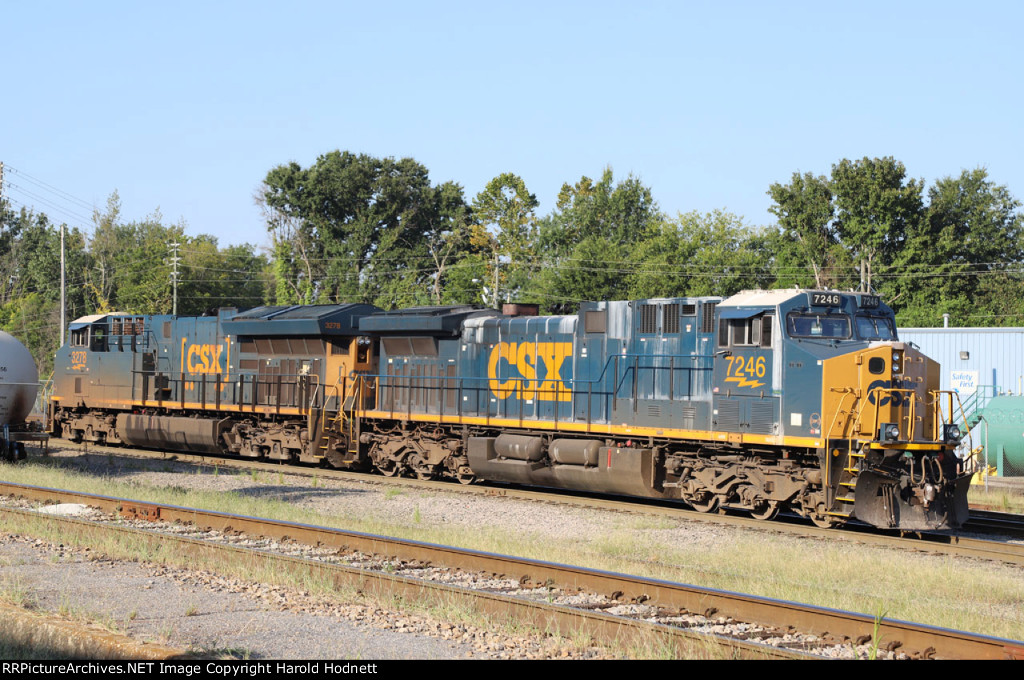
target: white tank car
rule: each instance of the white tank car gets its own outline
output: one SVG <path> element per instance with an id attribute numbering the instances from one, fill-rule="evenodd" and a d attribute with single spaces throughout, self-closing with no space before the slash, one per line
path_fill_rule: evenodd
<path id="1" fill-rule="evenodd" d="M 34 405 L 38 389 L 38 371 L 32 355 L 22 343 L 10 334 L 0 331 L 0 428 L 4 425 L 18 425 L 24 423 Z"/>

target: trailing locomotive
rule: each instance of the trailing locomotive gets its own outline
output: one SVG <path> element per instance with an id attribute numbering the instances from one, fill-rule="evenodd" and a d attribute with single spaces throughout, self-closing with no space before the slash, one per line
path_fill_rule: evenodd
<path id="1" fill-rule="evenodd" d="M 748 291 L 728 298 L 681 298 L 583 303 L 578 314 L 562 316 L 515 316 L 472 307 L 426 307 L 388 312 L 366 305 L 263 307 L 240 314 L 224 309 L 215 318 L 90 316 L 71 325 L 71 342 L 58 353 L 50 429 L 70 438 L 304 462 L 425 478 L 450 477 L 467 483 L 477 479 L 680 500 L 700 510 L 741 509 L 766 520 L 786 508 L 827 527 L 855 518 L 877 526 L 910 530 L 956 528 L 967 518 L 968 463 L 955 456 L 961 435 L 954 418 L 955 394 L 939 392 L 939 366 L 897 338 L 893 312 L 874 295 L 828 291 Z"/>

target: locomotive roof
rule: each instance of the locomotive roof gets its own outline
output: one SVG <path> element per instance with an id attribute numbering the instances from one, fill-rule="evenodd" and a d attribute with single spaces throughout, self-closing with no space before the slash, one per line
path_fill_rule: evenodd
<path id="1" fill-rule="evenodd" d="M 360 331 L 383 333 L 416 333 L 426 335 L 458 335 L 461 331 L 462 322 L 469 318 L 501 315 L 495 310 L 472 305 L 462 305 L 458 306 L 418 307 L 376 313 L 362 318 L 359 322 Z"/>
<path id="2" fill-rule="evenodd" d="M 719 306 L 756 306 L 761 307 L 776 306 L 796 296 L 807 294 L 805 289 L 789 289 L 763 290 L 748 290 L 740 292 L 723 300 Z"/>
<path id="3" fill-rule="evenodd" d="M 380 311 L 378 307 L 366 304 L 347 304 L 274 306 L 257 307 L 235 315 L 222 323 L 225 332 L 235 335 L 267 336 L 318 335 L 351 335 L 357 333 L 359 318 Z"/>

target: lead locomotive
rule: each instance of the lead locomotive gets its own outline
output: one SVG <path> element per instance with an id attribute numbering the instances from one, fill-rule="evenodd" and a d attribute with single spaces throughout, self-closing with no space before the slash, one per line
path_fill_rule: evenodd
<path id="1" fill-rule="evenodd" d="M 734 507 L 766 520 L 786 508 L 827 527 L 855 518 L 877 526 L 909 530 L 957 528 L 967 517 L 968 462 L 955 456 L 961 439 L 954 394 L 939 391 L 939 367 L 912 346 L 898 341 L 893 312 L 874 295 L 828 291 L 748 291 L 728 298 L 680 298 L 582 303 L 578 315 L 514 316 L 472 307 L 424 307 L 388 312 L 366 305 L 266 307 L 208 317 L 100 315 L 73 322 L 70 343 L 59 351 L 49 419 L 52 432 L 74 439 L 312 463 L 429 478 L 478 479 L 681 500 L 705 512 Z"/>

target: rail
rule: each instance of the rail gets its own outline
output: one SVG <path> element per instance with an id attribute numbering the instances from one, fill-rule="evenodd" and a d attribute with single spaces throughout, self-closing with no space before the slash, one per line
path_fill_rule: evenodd
<path id="1" fill-rule="evenodd" d="M 919 658 L 972 659 L 1024 659 L 1021 641 L 935 627 L 916 623 L 675 582 L 596 570 L 570 565 L 350 531 L 143 501 L 3 482 L 0 493 L 43 502 L 83 503 L 126 517 L 173 523 L 188 523 L 222 531 L 227 528 L 259 536 L 290 539 L 303 544 L 349 551 L 356 550 L 397 560 L 438 565 L 465 570 L 519 576 L 523 584 L 542 584 L 576 592 L 615 593 L 618 600 L 651 603 L 668 611 L 699 612 L 782 630 L 790 629 L 843 640 L 898 641 L 897 648 Z M 76 543 L 90 544 L 92 536 L 116 531 L 129 536 L 134 546 L 174 540 L 173 555 L 185 557 L 225 548 L 200 539 L 169 536 L 86 521 L 32 513 L 32 519 L 66 527 L 59 532 Z M 529 610 L 539 603 L 486 592 L 482 596 L 501 605 L 485 610 L 489 616 L 512 612 L 510 619 L 569 635 L 584 629 L 606 640 L 622 637 L 621 622 L 606 631 L 598 617 L 610 616 L 581 610 L 569 610 L 570 618 L 563 621 L 532 619 Z M 327 576 L 327 570 L 352 576 L 336 583 L 364 589 L 372 576 L 365 570 L 296 558 L 286 558 L 263 551 L 231 547 L 237 563 L 261 556 L 274 560 L 280 572 L 286 561 Z M 434 584 L 429 587 L 455 602 L 459 596 L 482 597 L 469 589 Z M 25 510 L 5 509 L 8 524 L 29 513 Z M 396 592 L 402 600 L 411 599 L 412 589 Z M 376 578 L 389 578 L 399 583 L 390 573 Z M 422 587 L 423 581 L 415 579 L 414 587 Z M 702 639 L 712 644 L 718 637 Z"/>

